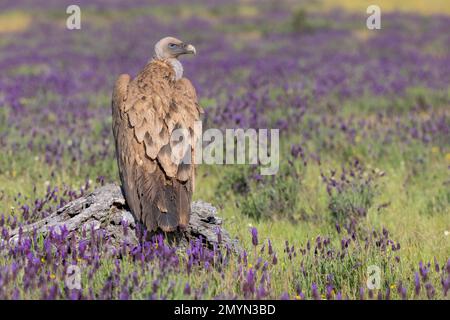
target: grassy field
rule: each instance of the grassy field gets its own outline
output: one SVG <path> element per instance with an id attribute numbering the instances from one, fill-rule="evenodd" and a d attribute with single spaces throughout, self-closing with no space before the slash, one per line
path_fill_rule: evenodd
<path id="1" fill-rule="evenodd" d="M 32 222 L 105 182 L 118 182 L 110 115 L 110 96 L 114 78 L 123 71 L 134 75 L 151 56 L 154 42 L 169 33 L 196 44 L 199 57 L 183 60 L 186 76 L 196 84 L 200 103 L 206 111 L 204 126 L 219 128 L 280 128 L 280 171 L 274 176 L 258 176 L 258 167 L 229 165 L 199 165 L 195 197 L 217 205 L 226 230 L 241 242 L 246 251 L 238 256 L 224 249 L 208 251 L 195 242 L 187 252 L 172 250 L 160 238 L 146 243 L 137 249 L 125 248 L 121 260 L 107 255 L 100 235 L 89 235 L 84 244 L 74 244 L 62 235 L 49 239 L 25 239 L 17 245 L 0 244 L 0 298 L 103 299 L 257 298 L 322 299 L 447 299 L 450 282 L 450 96 L 449 7 L 444 1 L 408 1 L 381 1 L 383 30 L 368 31 L 365 27 L 367 1 L 339 1 L 340 10 L 335 12 L 336 2 L 322 1 L 308 5 L 269 1 L 259 5 L 251 1 L 218 1 L 211 5 L 156 2 L 150 6 L 142 1 L 125 5 L 95 1 L 81 2 L 83 20 L 82 31 L 65 30 L 65 8 L 53 0 L 33 11 L 31 1 L 18 1 L 4 5 L 0 19 L 0 165 L 0 226 L 3 240 L 19 224 Z M 68 265 L 78 264 L 82 271 L 82 290 L 69 290 L 63 282 Z M 381 269 L 381 288 L 372 290 L 367 289 L 367 268 L 373 264 Z"/>

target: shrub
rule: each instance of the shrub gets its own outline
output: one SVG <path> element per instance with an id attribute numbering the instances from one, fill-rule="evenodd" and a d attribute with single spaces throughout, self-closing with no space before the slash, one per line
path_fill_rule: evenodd
<path id="1" fill-rule="evenodd" d="M 268 218 L 272 219 L 281 218 L 288 218 L 292 219 L 294 214 L 297 210 L 299 200 L 300 188 L 301 183 L 299 178 L 299 174 L 295 169 L 292 162 L 281 168 L 277 175 L 265 179 L 256 183 L 253 191 L 246 195 L 241 203 L 242 213 L 255 219 Z"/>
<path id="2" fill-rule="evenodd" d="M 379 186 L 377 182 L 379 177 L 384 176 L 384 172 L 377 170 L 369 170 L 364 168 L 358 160 L 351 162 L 348 167 L 342 167 L 341 174 L 338 178 L 336 170 L 332 170 L 329 177 L 321 174 L 323 182 L 326 183 L 327 192 L 329 196 L 329 208 L 333 218 L 339 223 L 355 222 L 367 215 L 368 210 L 372 207 L 374 198 L 378 192 Z"/>
<path id="3" fill-rule="evenodd" d="M 269 219 L 288 218 L 293 219 L 298 207 L 301 184 L 301 178 L 303 174 L 303 168 L 298 161 L 291 159 L 287 163 L 281 164 L 277 174 L 272 176 L 260 176 L 258 167 L 251 167 L 235 169 L 220 182 L 216 193 L 219 198 L 223 199 L 231 193 L 235 196 L 238 206 L 243 214 L 256 219 Z"/>

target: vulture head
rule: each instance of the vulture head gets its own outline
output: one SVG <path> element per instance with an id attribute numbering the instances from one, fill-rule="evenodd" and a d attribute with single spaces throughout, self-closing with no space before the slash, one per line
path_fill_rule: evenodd
<path id="1" fill-rule="evenodd" d="M 180 55 L 187 54 L 196 54 L 196 50 L 194 46 L 190 44 L 187 44 L 174 37 L 165 37 L 157 42 L 155 46 L 155 55 L 157 59 L 163 59 L 161 60 L 170 59 L 177 59 Z"/>

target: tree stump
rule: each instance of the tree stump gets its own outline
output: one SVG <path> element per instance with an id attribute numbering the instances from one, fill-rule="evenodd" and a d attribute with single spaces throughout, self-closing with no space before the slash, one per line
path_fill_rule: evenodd
<path id="1" fill-rule="evenodd" d="M 52 230 L 56 232 L 65 227 L 70 234 L 76 233 L 79 240 L 84 231 L 102 230 L 111 245 L 117 249 L 125 242 L 131 246 L 139 244 L 139 229 L 144 227 L 134 218 L 127 206 L 120 187 L 114 184 L 107 184 L 86 195 L 71 202 L 43 219 L 16 229 L 11 232 L 9 241 L 13 243 L 17 242 L 20 234 L 29 235 L 34 232 L 45 237 Z M 164 234 L 171 243 L 180 247 L 186 247 L 190 241 L 200 239 L 207 247 L 222 246 L 227 246 L 234 251 L 239 251 L 239 245 L 237 240 L 231 238 L 227 231 L 221 227 L 222 219 L 217 216 L 217 209 L 211 204 L 201 201 L 192 202 L 190 222 L 186 229 Z M 128 232 L 123 231 L 128 228 Z"/>

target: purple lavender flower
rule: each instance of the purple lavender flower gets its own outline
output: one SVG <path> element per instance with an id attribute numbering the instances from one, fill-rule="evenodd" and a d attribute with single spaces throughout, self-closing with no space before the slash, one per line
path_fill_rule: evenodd
<path id="1" fill-rule="evenodd" d="M 364 288 L 362 287 L 361 286 L 359 292 L 360 300 L 364 300 L 365 292 L 364 293 Z"/>
<path id="2" fill-rule="evenodd" d="M 389 287 L 386 288 L 385 300 L 390 300 L 391 292 Z"/>
<path id="3" fill-rule="evenodd" d="M 421 283 L 420 285 L 420 280 L 418 272 L 415 272 L 415 293 L 417 297 L 420 293 Z"/>
<path id="4" fill-rule="evenodd" d="M 260 285 L 257 290 L 256 293 L 256 298 L 258 299 L 262 299 L 266 297 L 268 293 L 266 289 L 265 289 L 263 285 Z"/>
<path id="5" fill-rule="evenodd" d="M 441 279 L 441 281 L 443 292 L 444 297 L 446 297 L 448 292 L 450 288 L 450 275 L 444 280 L 445 279 Z"/>
<path id="6" fill-rule="evenodd" d="M 277 265 L 278 261 L 277 256 L 275 253 L 273 256 L 272 263 L 273 265 Z"/>
<path id="7" fill-rule="evenodd" d="M 183 290 L 184 295 L 191 295 L 191 288 L 189 284 L 190 283 L 186 283 L 184 288 L 184 292 Z"/>
<path id="8" fill-rule="evenodd" d="M 320 295 L 318 291 L 318 288 L 315 282 L 313 282 L 311 286 L 311 290 L 312 296 L 314 299 L 315 300 L 319 300 L 321 299 Z"/>
<path id="9" fill-rule="evenodd" d="M 341 232 L 341 228 L 339 224 L 339 223 L 336 222 L 335 225 L 336 230 L 339 235 Z"/>
<path id="10" fill-rule="evenodd" d="M 425 282 L 428 278 L 429 268 L 425 267 L 422 261 L 420 261 L 419 264 L 419 271 L 422 277 L 422 280 Z"/>
<path id="11" fill-rule="evenodd" d="M 269 238 L 268 240 L 268 254 L 271 255 L 273 254 L 273 249 L 272 244 Z"/>
<path id="12" fill-rule="evenodd" d="M 243 293 L 246 298 L 250 298 L 255 292 L 255 273 L 253 269 L 251 268 L 250 268 L 247 273 L 246 279 L 244 282 L 242 289 Z"/>
<path id="13" fill-rule="evenodd" d="M 437 260 L 435 256 L 434 259 L 435 272 L 438 273 L 440 272 L 440 269 L 438 261 Z"/>
<path id="14" fill-rule="evenodd" d="M 333 286 L 329 284 L 326 287 L 326 298 L 327 300 L 331 300 L 333 296 Z"/>
<path id="15" fill-rule="evenodd" d="M 400 293 L 403 300 L 406 300 L 407 298 L 407 291 L 405 287 L 401 287 Z"/>
<path id="16" fill-rule="evenodd" d="M 285 292 L 281 295 L 280 300 L 290 300 L 290 297 L 288 293 L 286 292 Z"/>
<path id="17" fill-rule="evenodd" d="M 218 226 L 216 229 L 217 237 L 217 243 L 221 244 L 222 242 L 222 235 L 221 230 Z"/>
<path id="18" fill-rule="evenodd" d="M 435 295 L 435 290 L 432 284 L 430 283 L 426 283 L 425 286 L 426 291 L 428 299 L 433 299 L 433 298 Z"/>

